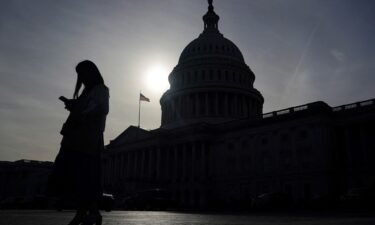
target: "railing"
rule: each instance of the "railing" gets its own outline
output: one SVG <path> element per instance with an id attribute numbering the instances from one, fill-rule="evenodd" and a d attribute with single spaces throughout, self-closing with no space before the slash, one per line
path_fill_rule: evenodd
<path id="1" fill-rule="evenodd" d="M 266 113 L 262 115 L 262 118 L 269 118 L 277 116 L 289 114 L 291 113 L 303 111 L 309 109 L 309 105 L 311 104 L 306 104 L 307 105 L 303 105 L 289 108 L 276 111 L 270 112 L 271 113 Z M 310 103 L 312 104 L 314 103 Z"/>
<path id="2" fill-rule="evenodd" d="M 351 109 L 363 107 L 375 104 L 375 99 L 370 99 L 372 100 L 369 100 L 353 103 L 340 106 L 334 107 L 332 109 L 333 112 L 337 112 Z"/>
<path id="3" fill-rule="evenodd" d="M 328 106 L 329 108 L 329 106 L 322 102 L 314 102 L 316 103 L 311 103 L 304 105 L 289 108 L 262 114 L 262 118 L 264 119 L 283 115 L 304 111 L 309 109 L 314 108 L 319 105 L 323 107 L 323 105 Z M 344 105 L 331 108 L 333 112 L 336 112 L 346 110 L 363 107 L 373 105 L 375 105 L 375 99 L 372 99 L 359 102 Z"/>

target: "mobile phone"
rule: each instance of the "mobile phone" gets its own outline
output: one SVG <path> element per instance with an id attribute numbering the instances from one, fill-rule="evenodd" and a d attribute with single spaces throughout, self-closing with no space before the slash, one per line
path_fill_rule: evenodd
<path id="1" fill-rule="evenodd" d="M 60 100 L 65 103 L 68 101 L 70 100 L 63 96 L 60 96 L 59 99 Z"/>

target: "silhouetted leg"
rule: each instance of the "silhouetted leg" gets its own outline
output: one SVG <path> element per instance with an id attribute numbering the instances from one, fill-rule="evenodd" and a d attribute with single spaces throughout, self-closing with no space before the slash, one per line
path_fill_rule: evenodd
<path id="1" fill-rule="evenodd" d="M 96 199 L 94 200 L 89 202 L 88 206 L 89 212 L 83 224 L 84 225 L 94 225 L 92 224 L 101 225 L 102 223 L 102 217 L 100 213 L 98 205 L 98 201 Z"/>
<path id="2" fill-rule="evenodd" d="M 87 211 L 85 209 L 81 208 L 79 210 L 78 208 L 74 217 L 70 222 L 69 225 L 77 225 L 81 224 L 84 220 L 87 214 Z"/>

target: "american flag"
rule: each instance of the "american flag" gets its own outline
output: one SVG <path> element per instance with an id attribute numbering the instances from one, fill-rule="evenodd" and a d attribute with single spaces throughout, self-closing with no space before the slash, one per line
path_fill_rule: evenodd
<path id="1" fill-rule="evenodd" d="M 142 101 L 150 102 L 150 99 L 146 97 L 141 93 L 140 94 L 139 100 Z"/>

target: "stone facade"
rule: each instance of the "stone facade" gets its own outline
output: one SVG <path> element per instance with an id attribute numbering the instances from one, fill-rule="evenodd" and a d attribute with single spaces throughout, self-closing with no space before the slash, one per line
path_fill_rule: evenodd
<path id="1" fill-rule="evenodd" d="M 44 195 L 47 185 L 48 176 L 52 168 L 53 162 L 45 162 L 30 160 L 19 160 L 14 162 L 0 161 L 0 199 L 8 197 L 34 197 L 40 195 Z"/>

